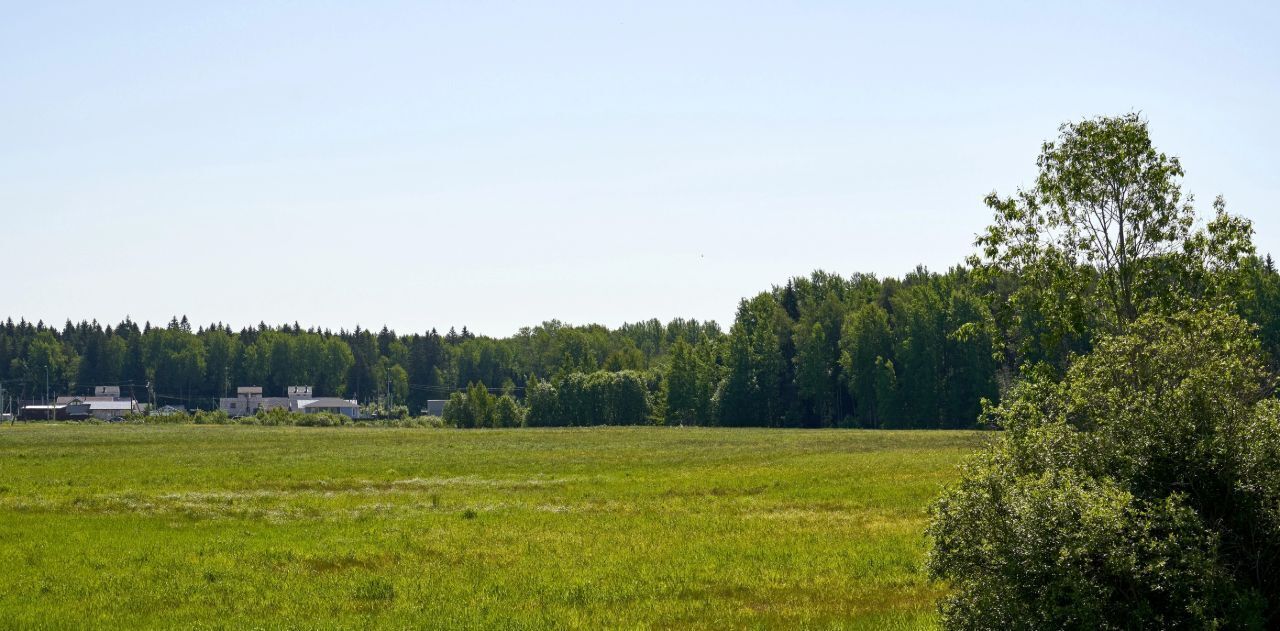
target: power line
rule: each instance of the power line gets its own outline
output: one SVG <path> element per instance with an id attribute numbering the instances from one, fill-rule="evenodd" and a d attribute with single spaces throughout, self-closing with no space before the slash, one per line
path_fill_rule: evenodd
<path id="1" fill-rule="evenodd" d="M 408 384 L 409 388 L 415 390 L 424 390 L 454 392 L 452 391 L 464 392 L 469 388 L 461 386 L 434 386 L 418 384 Z M 512 386 L 508 388 L 498 387 L 490 387 L 486 386 L 485 389 L 492 392 L 504 392 L 508 390 L 516 390 L 523 391 L 527 387 L 519 386 Z"/>

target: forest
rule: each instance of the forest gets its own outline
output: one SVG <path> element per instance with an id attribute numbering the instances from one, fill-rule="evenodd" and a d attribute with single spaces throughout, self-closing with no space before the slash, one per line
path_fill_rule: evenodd
<path id="1" fill-rule="evenodd" d="M 994 402 L 1022 365 L 1059 370 L 1071 355 L 1087 352 L 1098 325 L 1091 311 L 1064 312 L 1027 277 L 991 273 L 985 268 L 959 264 L 943 274 L 919 268 L 898 279 L 813 272 L 741 301 L 728 333 L 712 322 L 647 320 L 610 329 L 600 325 L 573 326 L 551 320 L 506 338 L 478 337 L 467 330 L 400 334 L 390 329 L 314 330 L 293 325 L 248 327 L 237 331 L 221 323 L 195 327 L 183 316 L 161 326 L 127 321 L 105 327 L 96 322 L 66 323 L 61 329 L 22 320 L 0 324 L 0 375 L 7 397 L 34 401 L 44 396 L 46 365 L 51 393 L 82 393 L 97 385 L 120 385 L 140 401 L 208 409 L 238 385 L 259 385 L 278 395 L 290 384 L 310 384 L 321 394 L 353 397 L 363 402 L 406 406 L 416 415 L 429 399 L 445 399 L 475 383 L 533 406 L 530 424 L 594 424 L 608 420 L 608 411 L 559 410 L 560 392 L 589 390 L 601 373 L 614 373 L 641 387 L 642 412 L 625 412 L 614 424 L 654 422 L 735 426 L 972 427 L 984 398 Z M 1265 348 L 1274 354 L 1280 346 L 1280 278 L 1270 257 L 1247 256 L 1231 274 L 1234 309 L 1258 326 Z"/>
<path id="2" fill-rule="evenodd" d="M 994 221 L 976 237 L 974 255 L 941 273 L 920 267 L 898 278 L 814 271 L 740 301 L 730 329 L 692 319 L 638 321 L 615 328 L 548 321 L 500 339 L 460 330 L 401 333 L 388 329 L 316 330 L 288 324 L 234 329 L 225 323 L 194 325 L 183 315 L 163 324 L 67 322 L 61 327 L 10 318 L 0 326 L 0 377 L 8 407 L 51 394 L 84 393 L 97 385 L 114 385 L 147 403 L 208 410 L 240 385 L 261 385 L 271 397 L 291 385 L 311 385 L 319 395 L 355 398 L 380 414 L 418 415 L 430 399 L 451 399 L 451 414 L 463 425 L 690 424 L 716 426 L 912 428 L 965 428 L 977 426 L 984 401 L 995 404 L 1026 374 L 1061 375 L 1073 357 L 1086 355 L 1099 335 L 1114 331 L 1141 311 L 1171 312 L 1189 306 L 1216 305 L 1252 324 L 1264 352 L 1273 359 L 1280 350 L 1280 276 L 1271 257 L 1255 252 L 1250 221 L 1228 213 L 1220 197 L 1210 217 L 1200 217 L 1180 190 L 1181 164 L 1151 148 L 1144 121 L 1131 115 L 1064 126 L 1060 149 L 1046 144 L 1042 174 L 1033 191 L 985 198 Z M 1070 168 L 1098 168 L 1096 157 L 1073 155 L 1116 136 L 1145 150 L 1139 167 L 1107 164 L 1109 181 L 1130 181 L 1145 199 L 1123 200 L 1153 210 L 1150 216 L 1124 219 L 1142 230 L 1115 245 L 1092 234 L 1087 218 L 1074 224 L 1043 209 L 1069 206 Z"/>

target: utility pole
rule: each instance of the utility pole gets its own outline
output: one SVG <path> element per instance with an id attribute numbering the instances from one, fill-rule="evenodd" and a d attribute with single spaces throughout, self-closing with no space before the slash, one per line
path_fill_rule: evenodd
<path id="1" fill-rule="evenodd" d="M 49 406 L 49 367 L 47 364 L 45 368 L 46 376 L 45 405 L 47 412 L 48 420 L 52 420 L 53 414 L 53 410 Z"/>

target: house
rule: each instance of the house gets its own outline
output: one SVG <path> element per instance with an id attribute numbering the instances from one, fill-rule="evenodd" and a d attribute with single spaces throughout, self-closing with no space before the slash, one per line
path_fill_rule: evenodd
<path id="1" fill-rule="evenodd" d="M 121 391 L 119 386 L 95 386 L 95 397 L 109 397 L 115 400 L 121 400 Z"/>
<path id="2" fill-rule="evenodd" d="M 445 407 L 448 402 L 447 400 L 428 400 L 425 407 L 423 409 L 423 413 L 429 416 L 443 417 Z"/>
<path id="3" fill-rule="evenodd" d="M 70 419 L 75 420 L 83 420 L 90 417 L 91 408 L 89 404 L 76 398 L 73 398 L 67 401 L 63 401 L 64 397 L 58 397 L 58 402 L 54 405 L 60 405 L 64 406 L 66 416 Z"/>
<path id="4" fill-rule="evenodd" d="M 59 420 L 81 420 L 92 418 L 107 420 L 141 412 L 141 407 L 135 399 L 122 397 L 119 386 L 96 386 L 92 396 L 76 396 L 72 395 L 58 396 L 52 404 L 33 404 L 25 406 L 19 417 L 25 420 L 35 420 L 52 418 Z"/>
<path id="5" fill-rule="evenodd" d="M 353 419 L 360 418 L 360 407 L 354 400 L 345 400 L 338 398 L 328 397 L 308 400 L 301 406 L 301 411 L 308 413 L 328 412 L 343 415 Z"/>
<path id="6" fill-rule="evenodd" d="M 58 403 L 66 406 L 68 418 L 77 419 L 95 418 L 101 420 L 109 420 L 141 412 L 141 407 L 135 400 L 111 400 L 100 397 L 71 398 L 63 402 L 64 397 L 59 397 Z"/>
<path id="7" fill-rule="evenodd" d="M 263 404 L 263 388 L 259 386 L 237 387 L 237 396 L 233 398 L 219 398 L 219 409 L 231 417 L 241 417 L 256 414 Z"/>
<path id="8" fill-rule="evenodd" d="M 73 401 L 78 401 L 83 403 L 96 401 L 113 402 L 128 401 L 133 402 L 132 398 L 126 399 L 121 396 L 121 389 L 117 386 L 95 386 L 93 395 L 89 396 L 68 395 L 56 397 L 56 403 L 61 404 L 67 404 Z"/>
<path id="9" fill-rule="evenodd" d="M 91 400 L 84 403 L 88 409 L 88 416 L 102 420 L 110 420 L 128 415 L 128 414 L 139 413 L 141 410 L 137 402 L 132 400 L 104 401 Z"/>
<path id="10" fill-rule="evenodd" d="M 27 421 L 36 420 L 70 420 L 68 408 L 68 404 L 59 404 L 55 403 L 47 404 L 41 403 L 29 402 L 21 405 L 19 409 L 18 419 Z"/>
<path id="11" fill-rule="evenodd" d="M 313 413 L 323 411 L 342 414 L 354 419 L 360 418 L 361 410 L 357 401 L 330 397 L 314 397 L 312 386 L 288 386 L 286 397 L 263 397 L 263 387 L 257 386 L 237 387 L 237 396 L 233 398 L 223 398 L 219 400 L 219 409 L 231 417 L 249 416 L 265 410 L 278 409 Z"/>

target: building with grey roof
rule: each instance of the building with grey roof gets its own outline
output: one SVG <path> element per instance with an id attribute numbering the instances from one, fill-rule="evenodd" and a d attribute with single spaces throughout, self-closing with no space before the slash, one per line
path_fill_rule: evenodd
<path id="1" fill-rule="evenodd" d="M 284 409 L 309 413 L 325 411 L 345 415 L 352 419 L 361 418 L 361 409 L 357 401 L 331 397 L 314 397 L 312 386 L 288 386 L 286 397 L 264 397 L 262 386 L 237 387 L 237 396 L 233 398 L 228 397 L 219 399 L 219 409 L 231 417 L 251 416 L 259 412 L 274 409 Z"/>

